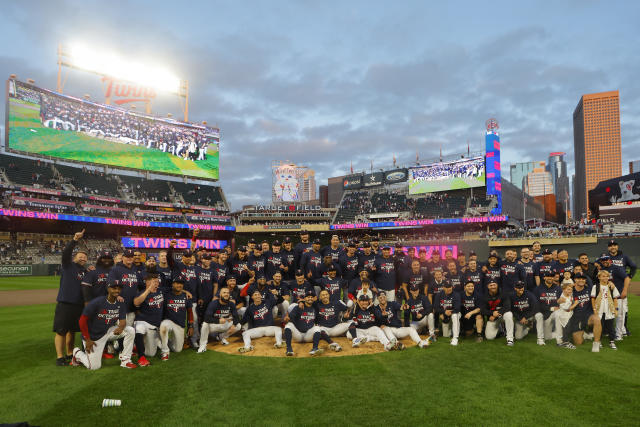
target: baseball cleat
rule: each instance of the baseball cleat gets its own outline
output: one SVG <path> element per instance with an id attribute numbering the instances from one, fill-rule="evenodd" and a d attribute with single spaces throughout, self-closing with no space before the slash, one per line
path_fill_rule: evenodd
<path id="1" fill-rule="evenodd" d="M 146 367 L 150 365 L 151 363 L 147 360 L 145 356 L 140 356 L 138 359 L 138 365 L 141 367 Z"/>
<path id="2" fill-rule="evenodd" d="M 616 336 L 615 339 L 615 341 L 623 341 L 623 337 L 621 336 Z"/>
<path id="3" fill-rule="evenodd" d="M 574 350 L 576 349 L 576 346 L 569 342 L 565 342 L 561 344 L 561 347 Z"/>
<path id="4" fill-rule="evenodd" d="M 75 347 L 72 352 L 73 354 L 71 360 L 69 364 L 72 366 L 79 366 L 80 364 L 76 358 L 76 353 L 80 351 L 81 350 L 77 347 Z"/>
<path id="5" fill-rule="evenodd" d="M 592 345 L 592 352 L 598 352 L 600 351 L 600 347 L 599 342 L 595 342 L 595 340 Z"/>
<path id="6" fill-rule="evenodd" d="M 452 338 L 450 344 L 453 346 L 457 346 L 458 344 L 458 338 Z"/>
<path id="7" fill-rule="evenodd" d="M 161 361 L 168 361 L 169 359 L 169 355 L 168 353 L 166 354 L 162 354 L 161 359 Z"/>
<path id="8" fill-rule="evenodd" d="M 342 350 L 342 348 L 339 344 L 334 342 L 335 343 L 331 343 L 329 346 L 330 349 L 336 352 L 338 352 Z"/>
<path id="9" fill-rule="evenodd" d="M 367 342 L 367 338 L 365 337 L 357 337 L 352 340 L 352 347 L 358 347 L 362 344 Z"/>
<path id="10" fill-rule="evenodd" d="M 284 343 L 280 342 L 281 343 L 276 343 L 274 344 L 274 348 L 279 349 L 284 347 L 285 345 Z"/>
<path id="11" fill-rule="evenodd" d="M 202 353 L 206 352 L 207 348 L 206 349 L 206 345 L 202 345 L 198 348 L 197 353 Z"/>
<path id="12" fill-rule="evenodd" d="M 69 364 L 65 358 L 66 357 L 61 357 L 56 359 L 56 366 L 68 366 Z"/>
<path id="13" fill-rule="evenodd" d="M 437 342 L 437 338 L 435 334 L 431 334 L 428 338 L 428 340 L 432 343 L 433 343 Z"/>
<path id="14" fill-rule="evenodd" d="M 545 346 L 546 345 L 544 339 L 537 339 L 537 345 L 541 346 Z"/>
<path id="15" fill-rule="evenodd" d="M 126 361 L 128 362 L 122 362 L 120 366 L 124 368 L 130 369 L 134 369 L 138 367 L 139 366 L 130 361 Z"/>
<path id="16" fill-rule="evenodd" d="M 617 347 L 614 341 L 610 341 L 609 346 L 612 350 L 617 350 Z"/>
<path id="17" fill-rule="evenodd" d="M 512 340 L 507 340 L 507 346 L 511 346 L 510 347 L 514 346 L 514 341 Z"/>
<path id="18" fill-rule="evenodd" d="M 225 338 L 223 338 L 220 340 L 221 344 L 226 346 L 230 344 L 229 343 L 227 339 Z"/>
<path id="19" fill-rule="evenodd" d="M 395 349 L 400 351 L 405 350 L 406 346 L 402 343 L 400 342 L 396 342 L 396 344 L 394 346 Z"/>
<path id="20" fill-rule="evenodd" d="M 480 343 L 483 342 L 484 338 L 480 335 L 479 334 L 476 338 L 476 343 Z"/>
<path id="21" fill-rule="evenodd" d="M 255 349 L 254 348 L 253 346 L 252 346 L 248 346 L 250 347 L 241 347 L 237 350 L 241 353 L 244 353 L 249 352 Z"/>
<path id="22" fill-rule="evenodd" d="M 312 356 L 320 355 L 325 351 L 322 349 L 313 349 L 308 353 Z"/>
<path id="23" fill-rule="evenodd" d="M 294 356 L 294 352 L 292 351 L 287 351 L 286 354 L 286 356 Z"/>
<path id="24" fill-rule="evenodd" d="M 114 357 L 114 355 L 105 351 L 106 352 L 103 352 L 102 358 L 105 359 L 113 359 Z"/>

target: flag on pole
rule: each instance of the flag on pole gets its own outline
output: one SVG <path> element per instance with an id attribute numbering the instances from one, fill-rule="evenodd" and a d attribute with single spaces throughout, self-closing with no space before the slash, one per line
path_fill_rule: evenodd
<path id="1" fill-rule="evenodd" d="M 393 165 L 395 168 L 396 164 L 396 157 L 394 153 L 393 158 Z"/>
<path id="2" fill-rule="evenodd" d="M 469 141 L 467 141 L 468 143 L 468 156 L 470 156 L 470 148 Z"/>
<path id="3" fill-rule="evenodd" d="M 419 155 L 417 150 L 416 153 L 416 165 L 419 165 L 420 164 L 419 159 Z"/>
<path id="4" fill-rule="evenodd" d="M 440 147 L 440 162 L 444 161 L 443 160 L 442 153 L 442 147 Z"/>
<path id="5" fill-rule="evenodd" d="M 354 173 L 353 168 L 353 163 L 351 160 L 350 173 L 352 174 Z"/>

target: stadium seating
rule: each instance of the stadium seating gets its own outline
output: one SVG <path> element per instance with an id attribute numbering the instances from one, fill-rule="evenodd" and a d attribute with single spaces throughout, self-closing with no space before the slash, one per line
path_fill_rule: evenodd
<path id="1" fill-rule="evenodd" d="M 136 199 L 140 200 L 149 201 L 171 202 L 170 193 L 170 189 L 167 184 L 167 181 L 157 180 L 148 180 L 144 178 L 120 175 L 119 179 L 128 189 L 132 191 Z"/>
<path id="2" fill-rule="evenodd" d="M 180 182 L 171 182 L 170 184 L 178 194 L 179 193 L 187 204 L 214 206 L 223 201 L 222 194 L 219 186 L 214 186 L 187 184 Z"/>
<path id="3" fill-rule="evenodd" d="M 466 207 L 466 198 L 464 197 L 449 196 L 445 193 L 434 195 L 428 195 L 416 199 L 415 210 L 415 216 L 418 218 L 448 218 L 461 216 L 465 213 Z"/>
<path id="4" fill-rule="evenodd" d="M 74 186 L 79 191 L 86 194 L 101 195 L 119 198 L 121 197 L 118 190 L 118 183 L 115 177 L 99 172 L 91 171 L 84 168 L 66 166 L 62 165 L 56 165 L 55 167 L 64 178 L 64 181 Z"/>
<path id="5" fill-rule="evenodd" d="M 37 160 L 33 160 L 12 156 L 0 155 L 0 165 L 4 170 L 8 179 L 15 185 L 31 186 L 35 184 L 45 187 L 56 188 L 52 166 L 52 164 Z"/>

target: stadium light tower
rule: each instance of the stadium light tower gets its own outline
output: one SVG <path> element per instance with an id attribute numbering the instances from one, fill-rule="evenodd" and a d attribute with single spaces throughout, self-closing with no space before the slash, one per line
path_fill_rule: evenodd
<path id="1" fill-rule="evenodd" d="M 188 119 L 189 85 L 188 80 L 182 80 L 166 69 L 161 67 L 132 62 L 115 54 L 106 52 L 99 52 L 80 44 L 76 44 L 69 46 L 59 45 L 57 53 L 58 59 L 57 91 L 62 94 L 66 78 L 62 79 L 62 67 L 66 67 L 81 70 L 119 81 L 128 82 L 160 91 L 178 95 L 181 99 L 185 123 Z M 147 101 L 147 112 L 150 113 L 150 102 Z M 109 96 L 106 103 L 110 102 Z"/>

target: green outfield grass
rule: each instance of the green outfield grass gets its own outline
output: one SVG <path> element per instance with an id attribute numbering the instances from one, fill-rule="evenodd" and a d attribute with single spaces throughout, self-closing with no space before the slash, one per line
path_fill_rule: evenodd
<path id="1" fill-rule="evenodd" d="M 210 179 L 219 179 L 219 152 L 209 151 L 206 160 L 196 161 L 188 161 L 158 150 L 148 149 L 144 147 L 117 143 L 79 133 L 46 128 L 41 123 L 39 117 L 39 105 L 11 98 L 9 114 L 9 138 L 7 146 L 11 149 L 71 160 L 153 171 L 163 173 L 177 174 Z"/>
<path id="2" fill-rule="evenodd" d="M 461 178 L 452 178 L 452 179 L 440 181 L 417 181 L 409 182 L 409 188 L 410 194 L 417 194 L 430 193 L 462 189 L 471 188 L 468 182 Z M 485 176 L 483 173 L 481 176 L 468 180 L 472 182 L 474 187 L 481 187 L 485 186 Z"/>
<path id="3" fill-rule="evenodd" d="M 589 343 L 574 351 L 557 348 L 553 345 L 538 348 L 532 335 L 509 349 L 503 340 L 478 344 L 465 340 L 455 349 L 444 339 L 427 349 L 338 358 L 294 359 L 245 357 L 212 352 L 197 355 L 192 349 L 173 355 L 168 362 L 152 361 L 152 366 L 131 371 L 120 368 L 115 360 L 106 361 L 99 371 L 91 372 L 81 367 L 56 367 L 51 328 L 54 305 L 1 308 L 0 362 L 3 386 L 0 422 L 28 421 L 37 425 L 207 425 L 224 424 L 247 425 L 473 425 L 639 425 L 640 417 L 635 404 L 640 396 L 639 335 L 624 340 L 615 352 L 606 347 L 598 354 L 591 354 Z M 630 297 L 630 329 L 640 335 L 640 297 Z M 102 398 L 122 399 L 123 407 L 101 409 Z"/>
<path id="4" fill-rule="evenodd" d="M 0 291 L 11 290 L 21 290 L 44 289 L 58 289 L 60 281 L 60 276 L 22 276 L 20 277 L 0 277 Z"/>

